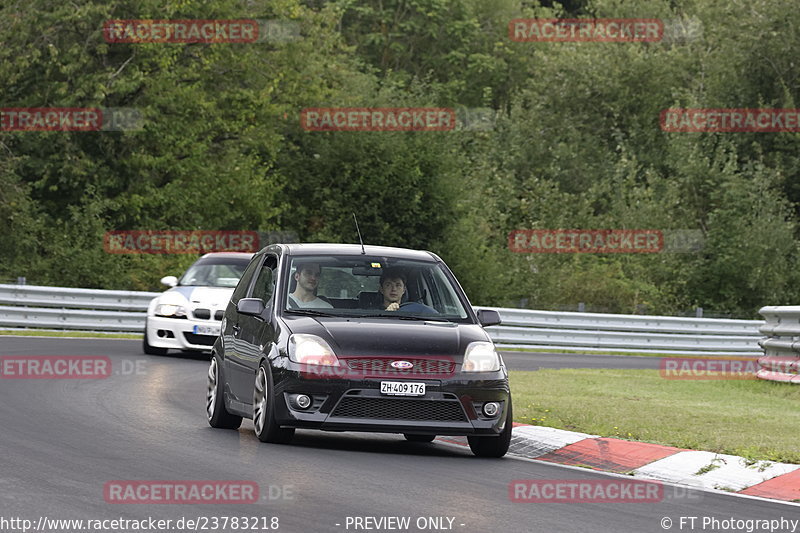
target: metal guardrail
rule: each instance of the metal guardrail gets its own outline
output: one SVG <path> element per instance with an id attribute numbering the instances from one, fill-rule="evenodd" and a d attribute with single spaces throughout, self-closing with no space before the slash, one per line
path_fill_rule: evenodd
<path id="1" fill-rule="evenodd" d="M 767 320 L 760 328 L 760 332 L 767 337 L 759 342 L 764 351 L 764 355 L 758 360 L 760 368 L 757 372 L 757 377 L 767 380 L 800 384 L 800 306 L 765 306 L 758 311 Z"/>
<path id="2" fill-rule="evenodd" d="M 501 315 L 502 325 L 488 327 L 487 331 L 499 348 L 527 348 L 617 352 L 754 356 L 760 355 L 758 327 L 762 325 L 762 321 L 563 312 L 500 308 L 484 308 L 497 310 Z M 0 327 L 127 332 L 143 332 L 147 306 L 151 299 L 162 293 L 67 288 L 20 285 L 0 285 Z"/>
<path id="3" fill-rule="evenodd" d="M 499 311 L 502 325 L 485 328 L 499 348 L 526 348 L 612 352 L 721 355 L 751 356 L 755 357 L 761 354 L 758 343 L 761 338 L 758 328 L 763 322 L 758 320 L 708 319 L 656 316 L 561 312 L 498 308 L 484 308 Z"/>
<path id="4" fill-rule="evenodd" d="M 151 292 L 106 290 L 20 285 L 0 285 L 0 305 L 15 305 L 74 308 L 122 310 L 145 311 L 150 301 L 161 293 Z"/>
<path id="5" fill-rule="evenodd" d="M 24 307 L 11 307 L 1 306 L 0 311 L 0 327 L 74 330 L 87 331 L 126 332 L 140 332 L 144 330 L 145 312 L 127 312 L 103 310 L 102 311 Z"/>
<path id="6" fill-rule="evenodd" d="M 147 306 L 150 301 L 161 293 L 153 292 L 120 291 L 3 284 L 0 284 L 0 327 L 72 330 L 118 332 L 143 332 Z"/>

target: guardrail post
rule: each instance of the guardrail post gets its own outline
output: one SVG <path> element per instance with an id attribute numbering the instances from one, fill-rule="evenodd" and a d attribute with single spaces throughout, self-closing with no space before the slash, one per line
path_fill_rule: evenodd
<path id="1" fill-rule="evenodd" d="M 698 318 L 702 318 L 703 316 L 703 308 L 701 307 L 697 307 L 696 310 L 696 317 Z"/>
<path id="2" fill-rule="evenodd" d="M 17 277 L 17 285 L 26 285 L 26 277 L 22 276 L 21 277 Z"/>
<path id="3" fill-rule="evenodd" d="M 772 381 L 800 384 L 800 343 L 797 339 L 800 335 L 800 306 L 767 306 L 760 309 L 759 313 L 766 318 L 765 324 L 759 329 L 762 334 L 767 335 L 759 343 L 764 350 L 764 355 L 758 361 L 760 368 L 756 374 L 757 378 Z"/>

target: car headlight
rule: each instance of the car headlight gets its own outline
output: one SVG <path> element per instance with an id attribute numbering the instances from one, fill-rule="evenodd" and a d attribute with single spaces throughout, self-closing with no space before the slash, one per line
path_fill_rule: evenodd
<path id="1" fill-rule="evenodd" d="M 472 342 L 467 347 L 462 367 L 462 372 L 495 372 L 500 370 L 500 357 L 492 342 Z"/>
<path id="2" fill-rule="evenodd" d="M 292 334 L 288 341 L 288 351 L 289 359 L 294 362 L 311 365 L 334 366 L 340 366 L 338 359 L 333 351 L 325 340 L 315 335 L 309 334 Z"/>
<path id="3" fill-rule="evenodd" d="M 173 304 L 158 304 L 155 309 L 155 315 L 158 316 L 176 318 L 186 318 L 188 314 L 187 310 L 185 307 Z"/>

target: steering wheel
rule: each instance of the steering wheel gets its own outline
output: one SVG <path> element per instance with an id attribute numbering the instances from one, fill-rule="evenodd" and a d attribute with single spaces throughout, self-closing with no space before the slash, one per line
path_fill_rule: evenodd
<path id="1" fill-rule="evenodd" d="M 401 304 L 400 305 L 398 309 L 398 310 L 403 308 L 404 306 L 413 305 L 411 304 L 421 305 L 431 311 L 430 313 L 422 313 L 425 314 L 436 314 L 436 315 L 440 314 L 438 311 L 431 307 L 421 303 L 409 301 L 410 302 L 405 302 Z"/>

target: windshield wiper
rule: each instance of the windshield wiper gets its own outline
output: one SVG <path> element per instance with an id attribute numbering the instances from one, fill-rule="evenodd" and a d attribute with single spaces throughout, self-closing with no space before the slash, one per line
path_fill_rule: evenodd
<path id="1" fill-rule="evenodd" d="M 285 309 L 284 311 L 287 313 L 309 316 L 318 316 L 333 317 L 339 315 L 335 315 L 312 309 Z"/>

